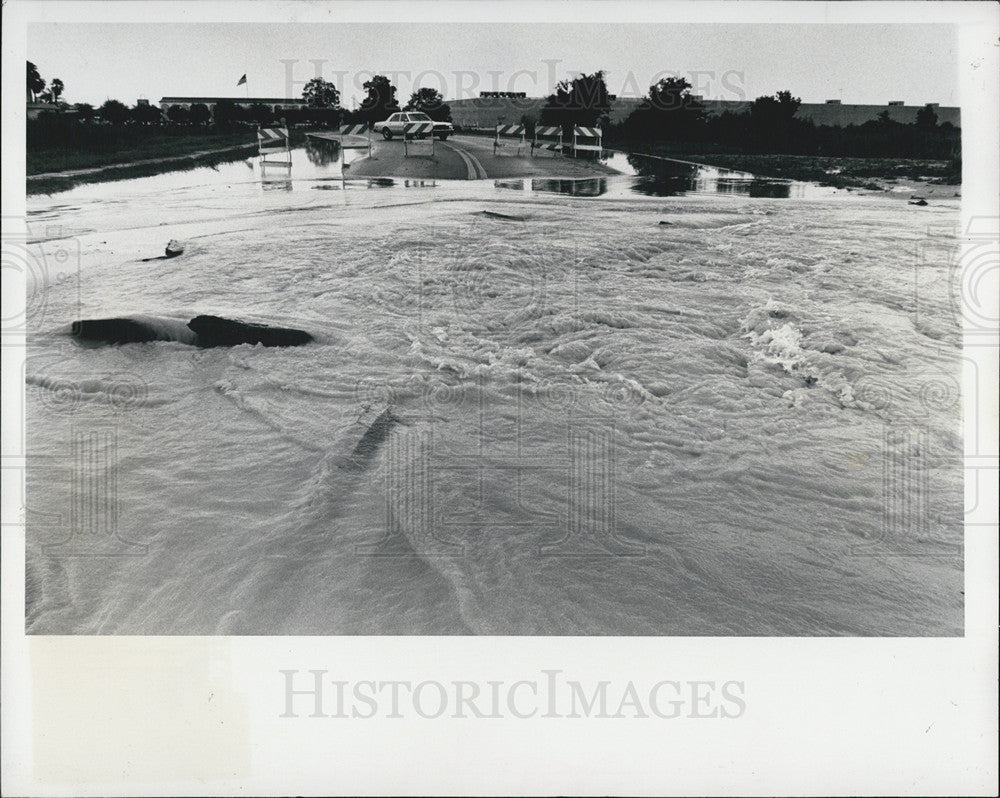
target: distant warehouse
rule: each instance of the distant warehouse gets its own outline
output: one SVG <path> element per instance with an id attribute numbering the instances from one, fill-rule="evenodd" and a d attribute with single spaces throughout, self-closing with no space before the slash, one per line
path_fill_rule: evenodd
<path id="1" fill-rule="evenodd" d="M 194 104 L 204 104 L 214 115 L 214 108 L 220 102 L 227 102 L 239 107 L 248 108 L 254 105 L 261 105 L 268 106 L 277 113 L 289 109 L 302 109 L 308 107 L 304 101 L 279 98 L 231 97 L 212 97 L 164 96 L 159 102 L 160 109 L 164 114 L 172 106 L 179 106 L 189 109 Z"/>
<path id="2" fill-rule="evenodd" d="M 482 92 L 479 97 L 448 101 L 453 123 L 461 127 L 490 127 L 499 121 L 507 123 L 519 122 L 522 117 L 532 118 L 537 121 L 546 102 L 546 98 L 529 98 L 522 94 L 499 92 Z M 882 112 L 888 112 L 890 120 L 902 123 L 913 123 L 922 105 L 906 105 L 901 101 L 892 101 L 885 105 L 855 105 L 843 104 L 838 100 L 829 100 L 821 104 L 802 103 L 795 116 L 804 119 L 809 119 L 818 125 L 846 126 L 853 124 L 858 125 L 877 119 Z M 709 115 L 717 116 L 727 111 L 738 114 L 747 111 L 752 101 L 707 100 L 697 97 Z M 610 119 L 612 123 L 621 123 L 644 99 L 616 97 L 610 100 Z M 939 124 L 949 123 L 960 128 L 960 108 L 931 104 L 937 115 Z"/>

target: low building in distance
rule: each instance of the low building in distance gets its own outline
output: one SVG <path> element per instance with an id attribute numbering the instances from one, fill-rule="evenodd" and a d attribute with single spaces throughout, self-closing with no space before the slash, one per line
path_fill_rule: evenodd
<path id="1" fill-rule="evenodd" d="M 457 127 L 476 128 L 488 128 L 500 123 L 517 124 L 524 116 L 538 121 L 547 98 L 529 98 L 524 93 L 502 92 L 481 92 L 479 97 L 448 101 L 453 122 Z M 894 100 L 885 105 L 866 105 L 844 104 L 839 100 L 828 100 L 824 103 L 801 103 L 796 114 L 798 118 L 812 120 L 815 124 L 836 126 L 859 125 L 876 120 L 883 111 L 888 112 L 891 121 L 908 124 L 915 122 L 917 113 L 924 105 L 905 105 L 903 101 Z M 709 115 L 716 116 L 729 112 L 738 114 L 748 111 L 753 101 L 707 100 L 696 96 Z M 610 121 L 615 124 L 622 122 L 645 98 L 613 97 L 610 101 Z M 937 115 L 939 124 L 949 123 L 960 128 L 960 108 L 931 104 Z"/>

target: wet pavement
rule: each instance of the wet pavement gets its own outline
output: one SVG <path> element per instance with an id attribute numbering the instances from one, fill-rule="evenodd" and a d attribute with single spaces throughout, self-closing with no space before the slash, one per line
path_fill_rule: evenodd
<path id="1" fill-rule="evenodd" d="M 363 138 L 349 138 L 346 152 L 349 176 L 366 177 L 387 176 L 466 180 L 513 177 L 578 177 L 607 174 L 613 174 L 617 171 L 597 161 L 568 159 L 548 152 L 532 154 L 530 144 L 518 148 L 516 141 L 505 141 L 503 147 L 495 150 L 492 138 L 477 136 L 452 136 L 446 141 L 419 140 L 414 142 L 404 142 L 397 138 L 387 141 L 377 134 L 372 140 L 371 157 Z M 310 146 L 325 146 L 314 139 Z"/>
<path id="2" fill-rule="evenodd" d="M 236 212 L 252 214 L 275 209 L 359 202 L 375 205 L 398 203 L 412 189 L 433 191 L 435 198 L 478 196 L 516 199 L 517 193 L 623 199 L 719 195 L 773 199 L 850 198 L 860 196 L 826 186 L 783 180 L 772 180 L 698 164 L 611 152 L 602 162 L 584 162 L 556 155 L 493 155 L 491 138 L 461 136 L 434 143 L 434 157 L 418 155 L 419 142 L 408 156 L 401 141 L 373 141 L 370 158 L 366 140 L 359 138 L 342 149 L 338 143 L 314 139 L 291 151 L 291 166 L 263 163 L 255 156 L 227 163 L 101 183 L 89 183 L 30 198 L 29 217 L 36 238 L 59 238 L 67 234 L 46 229 L 56 221 L 79 232 L 93 226 L 99 217 L 101 230 L 119 228 L 118 214 L 126 205 L 150 226 L 214 218 Z"/>

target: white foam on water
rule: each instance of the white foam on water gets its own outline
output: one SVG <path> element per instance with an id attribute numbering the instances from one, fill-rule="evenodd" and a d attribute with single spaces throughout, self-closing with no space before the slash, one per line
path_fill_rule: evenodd
<path id="1" fill-rule="evenodd" d="M 28 629 L 46 633 L 367 633 L 916 635 L 961 633 L 961 445 L 957 388 L 961 340 L 944 263 L 927 263 L 915 296 L 911 253 L 925 239 L 927 222 L 955 223 L 956 202 L 920 210 L 879 198 L 779 200 L 724 196 L 589 199 L 507 192 L 489 185 L 443 186 L 428 199 L 409 191 L 261 193 L 253 184 L 195 185 L 190 177 L 162 204 L 165 228 L 155 219 L 155 180 L 127 187 L 111 210 L 108 188 L 80 189 L 62 211 L 53 200 L 31 199 L 37 213 L 90 232 L 76 237 L 82 266 L 73 282 L 49 281 L 28 341 L 28 450 L 40 456 L 28 477 Z M 71 320 L 137 313 L 177 319 L 207 313 L 308 330 L 318 342 L 289 350 L 244 346 L 201 351 L 172 342 L 83 349 L 58 332 Z M 115 521 L 86 522 L 74 515 L 74 489 L 105 465 L 116 473 Z M 350 457 L 373 420 L 387 407 L 399 419 L 363 458 Z M 141 243 L 163 239 L 188 241 L 182 257 L 140 263 Z M 503 212 L 524 219 L 501 224 L 477 212 L 501 200 Z M 115 556 L 79 556 L 94 545 Z"/>

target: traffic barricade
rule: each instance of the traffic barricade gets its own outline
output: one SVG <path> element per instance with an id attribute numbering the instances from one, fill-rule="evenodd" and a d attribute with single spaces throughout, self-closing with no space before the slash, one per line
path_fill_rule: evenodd
<path id="1" fill-rule="evenodd" d="M 281 165 L 291 167 L 289 132 L 286 127 L 270 128 L 262 128 L 257 129 L 260 162 L 262 166 L 266 164 Z"/>
<path id="2" fill-rule="evenodd" d="M 405 125 L 403 137 L 404 145 L 404 157 L 411 157 L 410 148 L 418 144 L 426 144 L 424 137 L 429 140 L 429 153 L 430 157 L 434 157 L 434 122 L 410 122 Z M 421 154 L 414 152 L 414 155 Z M 423 155 L 428 154 L 424 151 Z"/>
<path id="3" fill-rule="evenodd" d="M 575 158 L 579 152 L 596 152 L 599 158 L 603 151 L 602 140 L 602 131 L 600 127 L 596 127 L 574 126 L 573 133 L 573 153 Z"/>
<path id="4" fill-rule="evenodd" d="M 349 124 L 341 125 L 337 130 L 337 135 L 339 139 L 342 153 L 344 149 L 362 149 L 367 148 L 369 157 L 372 157 L 372 126 L 369 122 L 359 124 Z M 365 143 L 361 144 L 356 141 L 360 137 L 364 137 Z M 347 136 L 351 137 L 351 141 L 344 140 Z"/>
<path id="5" fill-rule="evenodd" d="M 507 146 L 514 148 L 516 145 L 516 155 L 520 156 L 523 147 L 526 146 L 524 125 L 507 125 L 497 124 L 495 130 L 495 135 L 493 147 L 493 152 L 494 156 L 498 156 L 503 148 Z M 516 138 L 517 142 L 505 142 L 501 140 L 504 138 Z"/>
<path id="6" fill-rule="evenodd" d="M 549 151 L 561 154 L 564 152 L 563 131 L 562 126 L 536 126 L 534 136 L 532 140 L 532 156 L 537 151 Z"/>

